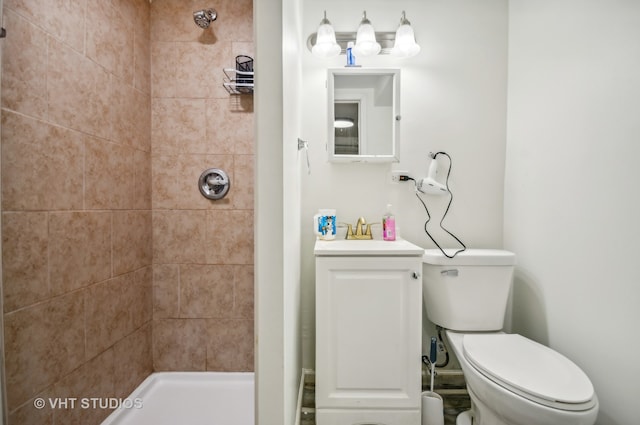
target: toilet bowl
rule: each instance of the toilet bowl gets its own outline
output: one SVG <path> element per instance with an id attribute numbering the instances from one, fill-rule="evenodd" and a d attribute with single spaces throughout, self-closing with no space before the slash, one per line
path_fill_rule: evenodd
<path id="1" fill-rule="evenodd" d="M 573 425 L 595 424 L 598 410 L 598 401 L 591 382 L 581 369 L 564 356 L 547 347 L 516 334 L 492 333 L 465 333 L 446 331 L 448 341 L 460 363 L 473 404 L 473 424 L 510 425 L 548 425 L 552 424 Z"/>
<path id="2" fill-rule="evenodd" d="M 498 250 L 467 250 L 450 259 L 437 250 L 426 250 L 423 259 L 423 294 L 427 315 L 430 321 L 445 329 L 449 345 L 460 362 L 472 404 L 471 416 L 473 425 L 594 425 L 598 411 L 598 400 L 592 384 L 586 374 L 569 359 L 550 348 L 517 334 L 509 334 L 502 332 L 515 261 L 514 253 Z M 467 413 L 462 423 L 469 423 Z"/>

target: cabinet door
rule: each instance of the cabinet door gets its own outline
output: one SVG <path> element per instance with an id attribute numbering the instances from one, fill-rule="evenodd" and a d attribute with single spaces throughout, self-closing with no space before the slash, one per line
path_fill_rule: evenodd
<path id="1" fill-rule="evenodd" d="M 412 409 L 419 408 L 421 387 L 421 343 L 422 281 L 420 277 L 421 262 L 419 257 L 316 257 L 316 408 L 393 408 Z"/>

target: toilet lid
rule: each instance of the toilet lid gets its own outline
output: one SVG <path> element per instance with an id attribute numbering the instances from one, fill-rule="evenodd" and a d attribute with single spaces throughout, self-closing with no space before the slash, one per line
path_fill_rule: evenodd
<path id="1" fill-rule="evenodd" d="M 545 346 L 517 334 L 466 334 L 463 339 L 464 357 L 484 375 L 493 381 L 531 400 L 548 406 L 570 410 L 581 410 L 589 408 L 583 404 L 593 404 L 594 390 L 590 380 L 580 368 L 561 354 Z"/>

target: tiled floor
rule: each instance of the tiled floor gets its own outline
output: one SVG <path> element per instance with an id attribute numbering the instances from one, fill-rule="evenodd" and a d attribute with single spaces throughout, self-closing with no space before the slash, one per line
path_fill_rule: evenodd
<path id="1" fill-rule="evenodd" d="M 470 402 L 463 376 L 458 372 L 451 372 L 444 370 L 440 370 L 437 374 L 435 379 L 434 390 L 443 397 L 444 403 L 444 409 L 445 425 L 454 425 L 456 416 L 460 413 L 470 408 Z M 316 425 L 315 418 L 315 375 L 312 373 L 305 375 L 301 413 L 300 417 L 301 419 L 300 425 Z M 429 384 L 429 374 L 423 376 L 423 390 L 427 392 Z"/>

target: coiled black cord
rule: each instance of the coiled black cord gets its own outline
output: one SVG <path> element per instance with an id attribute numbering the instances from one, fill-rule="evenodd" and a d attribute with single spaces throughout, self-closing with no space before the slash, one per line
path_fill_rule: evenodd
<path id="1" fill-rule="evenodd" d="M 441 252 L 448 258 L 453 258 L 458 254 L 466 250 L 466 245 L 456 236 L 443 226 L 443 222 L 449 210 L 453 200 L 453 194 L 450 189 L 448 183 L 452 168 L 452 158 L 445 152 L 440 151 L 433 155 L 431 159 L 436 160 L 438 155 L 445 155 L 449 160 L 449 167 L 446 178 L 445 185 L 450 196 L 448 204 L 439 224 L 442 230 L 454 238 L 454 239 L 463 247 L 451 255 L 447 254 L 428 231 L 427 226 L 431 219 L 431 216 L 425 202 L 420 196 L 416 185 L 416 196 L 422 204 L 427 214 L 427 220 L 425 221 L 424 228 L 426 234 Z"/>

